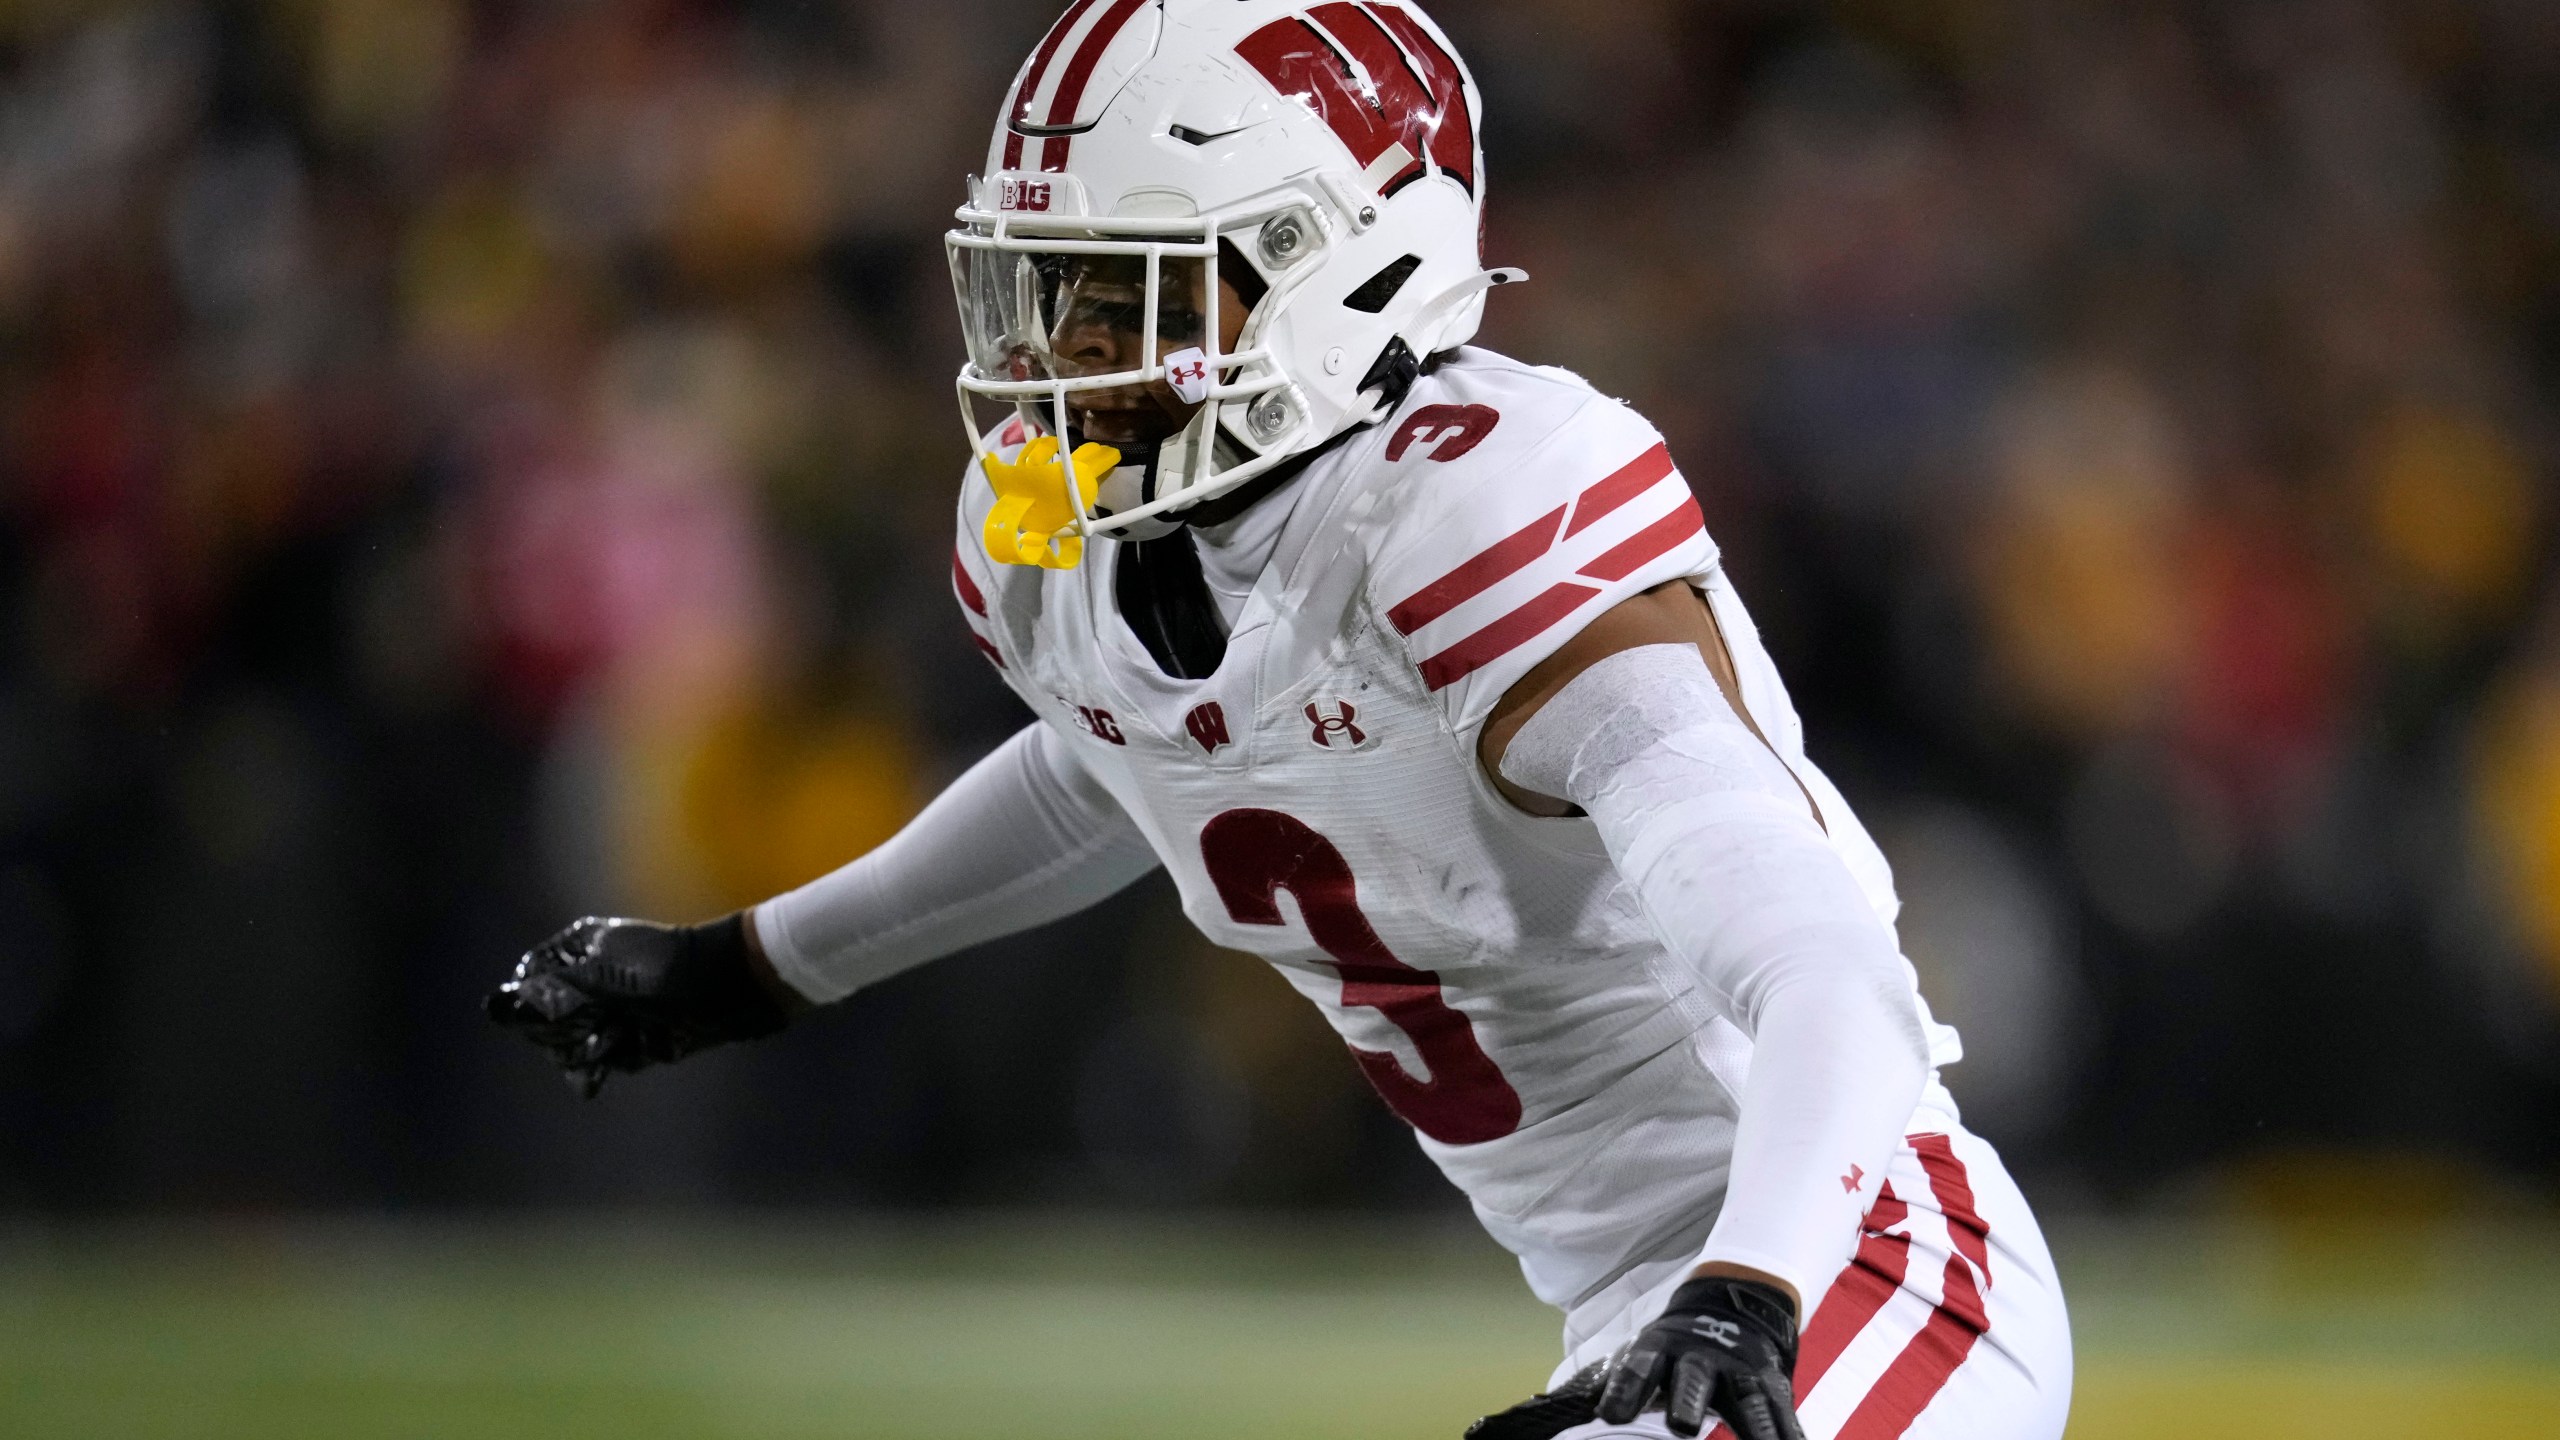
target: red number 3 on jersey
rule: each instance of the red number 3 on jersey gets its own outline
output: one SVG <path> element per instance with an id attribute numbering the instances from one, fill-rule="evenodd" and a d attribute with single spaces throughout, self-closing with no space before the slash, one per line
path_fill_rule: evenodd
<path id="1" fill-rule="evenodd" d="M 1417 1081 L 1393 1055 L 1350 1047 L 1361 1068 L 1391 1109 L 1422 1133 L 1446 1144 L 1474 1144 L 1508 1135 L 1518 1128 L 1523 1108 L 1515 1090 L 1481 1047 L 1466 1018 L 1444 1002 L 1436 974 L 1405 965 L 1385 947 L 1359 908 L 1353 874 L 1337 847 L 1296 818 L 1269 809 L 1235 809 L 1213 816 L 1202 832 L 1203 861 L 1232 918 L 1240 923 L 1276 926 L 1286 923 L 1276 901 L 1281 890 L 1293 895 L 1314 942 L 1331 958 L 1343 981 L 1343 1004 L 1377 1010 L 1409 1038 L 1431 1077 Z"/>

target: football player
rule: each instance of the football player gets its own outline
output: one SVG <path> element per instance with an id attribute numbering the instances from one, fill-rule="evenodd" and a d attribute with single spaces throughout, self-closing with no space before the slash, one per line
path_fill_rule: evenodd
<path id="1" fill-rule="evenodd" d="M 586 919 L 529 953 L 491 1009 L 550 1048 L 579 1084 L 783 1028 L 790 1015 L 975 943 L 1072 915 L 1161 865 L 1210 939 L 1264 957 L 1333 1024 L 1372 1083 L 1564 1320 L 1564 1357 L 1542 1395 L 1478 1423 L 1482 1440 L 1719 1434 L 1754 1440 L 2032 1440 L 2061 1434 L 2072 1370 L 2064 1303 L 2034 1218 L 1991 1147 L 1965 1130 L 1936 1070 L 1959 1055 L 1898 950 L 1888 866 L 1844 799 L 1806 755 L 1801 726 L 1670 454 L 1646 420 L 1572 375 L 1469 347 L 1490 288 L 1525 277 L 1481 263 L 1480 93 L 1443 33 L 1408 0 L 1075 0 L 1022 66 L 948 246 L 969 352 L 957 382 L 973 456 L 962 482 L 951 582 L 978 649 L 1038 716 L 877 851 L 800 889 L 701 927 Z"/>

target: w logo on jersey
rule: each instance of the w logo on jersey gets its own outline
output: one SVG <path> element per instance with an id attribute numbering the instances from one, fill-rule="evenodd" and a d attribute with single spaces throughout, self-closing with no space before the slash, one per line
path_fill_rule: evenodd
<path id="1" fill-rule="evenodd" d="M 1348 702 L 1337 701 L 1332 715 L 1325 714 L 1314 701 L 1306 705 L 1304 712 L 1312 727 L 1311 740 L 1316 746 L 1327 749 L 1356 750 L 1366 748 L 1370 742 L 1369 734 L 1356 723 L 1357 710 Z"/>
<path id="2" fill-rule="evenodd" d="M 1193 708 L 1186 717 L 1185 728 L 1204 753 L 1213 754 L 1219 749 L 1231 743 L 1227 718 L 1220 703 L 1212 700 Z"/>
<path id="3" fill-rule="evenodd" d="M 1260 28 L 1237 45 L 1237 53 L 1283 93 L 1316 111 L 1364 168 L 1364 177 L 1383 198 L 1431 172 L 1448 174 L 1472 195 L 1476 190 L 1474 136 L 1464 77 L 1455 60 L 1410 13 L 1391 3 L 1339 0 Z"/>

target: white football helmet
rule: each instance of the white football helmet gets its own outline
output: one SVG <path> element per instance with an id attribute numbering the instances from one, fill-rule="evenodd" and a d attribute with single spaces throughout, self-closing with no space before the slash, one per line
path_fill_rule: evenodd
<path id="1" fill-rule="evenodd" d="M 1484 185 L 1478 89 L 1441 31 L 1407 0 L 1075 0 L 1018 72 L 988 155 L 947 242 L 969 353 L 958 380 L 962 413 L 983 471 L 997 486 L 1033 484 L 1065 555 L 1026 563 L 1071 564 L 1089 533 L 1148 537 L 1174 528 L 1166 513 L 1221 495 L 1395 406 L 1424 359 L 1474 335 L 1487 287 L 1525 276 L 1482 268 L 1478 244 Z M 1023 455 L 1043 463 L 1035 485 L 997 452 L 1074 426 L 1070 394 L 1143 388 L 1172 410 L 1167 434 L 1144 463 L 1053 463 L 1059 446 L 1034 444 Z M 1232 349 L 1223 347 L 1218 278 L 1228 279 L 1251 307 Z M 1127 344 L 1074 349 L 1061 338 L 1081 322 L 1118 326 Z M 1010 408 L 991 424 L 981 401 Z"/>

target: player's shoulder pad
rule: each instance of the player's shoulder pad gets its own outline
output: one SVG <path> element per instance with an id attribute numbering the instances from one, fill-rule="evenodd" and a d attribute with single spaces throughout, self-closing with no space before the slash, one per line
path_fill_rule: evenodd
<path id="1" fill-rule="evenodd" d="M 1475 727 L 1513 683 L 1611 605 L 1667 580 L 1711 574 L 1717 557 L 1694 498 L 1658 432 L 1637 413 L 1564 370 L 1528 366 L 1470 349 L 1429 377 L 1394 420 L 1375 456 L 1392 494 L 1388 522 L 1372 531 L 1368 572 L 1374 610 L 1400 637 L 1427 687 L 1441 696 L 1454 729 Z"/>

